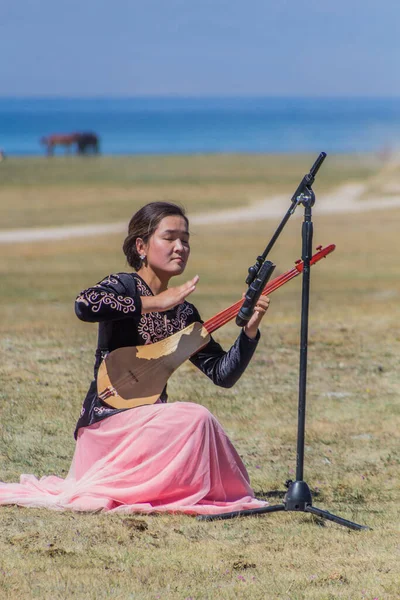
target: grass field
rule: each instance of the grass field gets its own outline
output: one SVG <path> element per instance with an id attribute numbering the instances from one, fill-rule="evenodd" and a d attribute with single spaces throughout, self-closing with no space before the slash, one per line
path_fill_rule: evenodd
<path id="1" fill-rule="evenodd" d="M 243 206 L 254 200 L 277 193 L 292 194 L 304 173 L 310 168 L 315 157 L 306 155 L 292 158 L 273 156 L 216 155 L 212 156 L 154 157 L 105 157 L 81 159 L 75 157 L 43 158 L 33 158 L 29 160 L 10 159 L 0 165 L 0 188 L 3 192 L 0 213 L 1 228 L 36 227 L 96 223 L 115 221 L 127 222 L 135 210 L 147 202 L 172 199 L 185 204 L 191 213 L 219 210 L 225 207 Z M 371 175 L 380 163 L 378 159 L 353 156 L 343 157 L 333 156 L 319 176 L 319 189 L 321 193 L 342 181 L 363 179 Z"/>
<path id="2" fill-rule="evenodd" d="M 400 209 L 328 216 L 318 214 L 318 197 L 347 181 L 366 181 L 379 196 L 388 180 L 380 178 L 381 166 L 375 157 L 339 157 L 328 158 L 315 184 L 314 245 L 336 243 L 337 251 L 312 269 L 305 465 L 305 479 L 312 490 L 314 505 L 371 527 L 372 531 L 355 532 L 304 513 L 277 513 L 260 517 L 205 523 L 186 516 L 153 516 L 61 513 L 13 507 L 0 508 L 0 597 L 15 599 L 170 599 L 389 600 L 400 598 L 399 469 L 400 263 Z M 91 375 L 97 327 L 77 321 L 72 304 L 78 292 L 108 273 L 126 269 L 121 250 L 122 235 L 114 235 L 45 243 L 1 245 L 0 265 L 2 281 L 1 308 L 0 481 L 17 481 L 21 473 L 66 475 L 74 449 L 72 433 Z M 142 203 L 159 198 L 182 201 L 192 214 L 236 207 L 278 192 L 289 198 L 312 162 L 312 157 L 202 156 L 165 158 L 103 158 L 99 161 L 28 159 L 8 160 L 1 164 L 1 228 L 16 228 L 127 220 Z M 232 390 L 218 389 L 187 363 L 172 376 L 169 387 L 170 400 L 191 400 L 205 405 L 218 417 L 246 463 L 256 495 L 278 504 L 285 480 L 294 477 L 296 462 L 297 404 L 301 281 L 299 277 L 271 295 L 271 308 L 262 325 L 262 336 L 257 352 L 245 375 Z M 193 299 L 205 320 L 240 298 L 248 267 L 269 241 L 278 223 L 277 219 L 225 225 L 192 226 L 192 257 L 186 275 L 200 274 L 200 283 Z M 282 273 L 301 255 L 301 213 L 290 219 L 270 256 Z M 214 335 L 227 348 L 239 331 L 233 323 Z M 400 170 L 391 170 L 391 184 L 400 185 Z"/>

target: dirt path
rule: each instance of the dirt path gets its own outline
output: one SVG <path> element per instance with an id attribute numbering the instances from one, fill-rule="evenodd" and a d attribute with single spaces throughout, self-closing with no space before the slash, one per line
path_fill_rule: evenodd
<path id="1" fill-rule="evenodd" d="M 400 208 L 400 185 L 394 175 L 400 165 L 400 156 L 394 155 L 376 175 L 365 183 L 350 183 L 342 185 L 330 194 L 318 198 L 314 209 L 314 214 L 356 213 L 368 211 L 396 208 Z M 126 223 L 85 225 L 44 228 L 31 228 L 0 231 L 0 243 L 16 243 L 68 239 L 78 237 L 98 236 L 104 234 L 122 233 L 126 231 Z M 290 198 L 281 195 L 252 203 L 242 208 L 193 215 L 190 220 L 192 225 L 204 225 L 250 221 L 262 219 L 278 219 L 283 217 L 290 204 Z M 362 198 L 372 186 L 378 186 L 389 195 L 376 196 L 371 200 Z M 296 215 L 301 215 L 302 211 L 298 210 Z"/>

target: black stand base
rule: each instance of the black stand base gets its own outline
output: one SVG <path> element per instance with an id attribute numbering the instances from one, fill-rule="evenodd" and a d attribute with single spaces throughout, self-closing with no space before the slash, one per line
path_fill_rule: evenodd
<path id="1" fill-rule="evenodd" d="M 312 498 L 310 490 L 306 482 L 302 481 L 296 481 L 291 483 L 287 493 L 282 504 L 241 511 L 237 511 L 212 515 L 201 515 L 197 516 L 197 520 L 202 521 L 223 520 L 237 517 L 252 516 L 273 512 L 284 511 L 309 512 L 323 519 L 329 520 L 354 530 L 370 530 L 370 528 L 353 522 L 332 514 L 331 513 L 312 506 Z"/>
<path id="2" fill-rule="evenodd" d="M 296 476 L 296 481 L 287 481 L 288 490 L 282 504 L 255 509 L 231 512 L 223 514 L 198 516 L 197 520 L 208 521 L 238 517 L 258 515 L 271 512 L 288 511 L 308 512 L 316 515 L 322 519 L 326 519 L 355 530 L 369 530 L 369 527 L 360 525 L 312 506 L 312 496 L 307 483 L 303 481 L 305 426 L 306 388 L 309 303 L 310 289 L 310 270 L 312 251 L 313 225 L 312 220 L 312 207 L 315 202 L 315 196 L 311 187 L 313 183 L 317 172 L 326 156 L 325 152 L 320 154 L 309 174 L 305 176 L 296 191 L 292 199 L 292 204 L 282 222 L 264 253 L 257 261 L 258 265 L 249 269 L 249 277 L 252 272 L 251 281 L 254 280 L 254 272 L 258 273 L 261 265 L 289 217 L 294 211 L 298 204 L 302 204 L 304 208 L 304 219 L 302 227 L 302 249 L 303 271 L 300 344 L 299 395 Z M 250 283 L 247 279 L 245 283 Z"/>

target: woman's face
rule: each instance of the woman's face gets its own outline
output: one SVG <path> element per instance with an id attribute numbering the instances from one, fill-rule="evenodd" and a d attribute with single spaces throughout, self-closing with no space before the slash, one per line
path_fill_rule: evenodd
<path id="1" fill-rule="evenodd" d="M 159 275 L 165 274 L 170 277 L 183 273 L 190 255 L 189 234 L 186 222 L 183 217 L 177 215 L 163 218 L 147 244 L 143 244 L 143 251 L 146 256 L 147 262 L 147 267 L 151 269 Z"/>

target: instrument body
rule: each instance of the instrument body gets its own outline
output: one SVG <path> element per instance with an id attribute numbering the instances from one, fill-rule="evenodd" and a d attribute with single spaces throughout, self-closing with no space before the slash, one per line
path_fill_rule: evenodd
<path id="1" fill-rule="evenodd" d="M 178 367 L 195 353 L 208 344 L 211 333 L 235 317 L 238 313 L 243 303 L 243 299 L 222 311 L 203 324 L 196 321 L 180 331 L 156 343 L 133 347 L 121 347 L 109 353 L 102 362 L 99 368 L 97 378 L 97 389 L 99 398 L 109 406 L 119 409 L 125 409 L 155 403 L 159 398 L 169 378 Z M 262 295 L 268 295 L 288 281 L 300 274 L 303 269 L 303 263 L 300 259 L 291 270 L 277 277 L 265 286 Z M 318 253 L 311 258 L 310 262 L 311 266 L 335 250 L 335 245 L 331 244 L 323 249 L 319 246 Z"/>
<path id="2" fill-rule="evenodd" d="M 200 322 L 195 322 L 180 331 L 156 343 L 134 347 L 124 347 L 116 349 L 106 356 L 99 368 L 97 379 L 98 397 L 107 404 L 115 408 L 131 408 L 156 402 L 160 396 L 169 378 L 178 367 L 210 341 L 210 335 Z"/>

